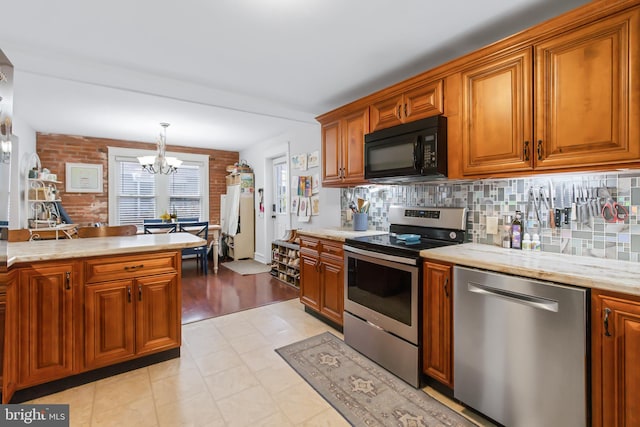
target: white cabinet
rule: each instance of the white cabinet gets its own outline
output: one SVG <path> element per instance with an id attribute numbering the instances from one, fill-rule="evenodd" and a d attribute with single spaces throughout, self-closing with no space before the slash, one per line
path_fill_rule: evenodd
<path id="1" fill-rule="evenodd" d="M 254 257 L 255 245 L 255 225 L 253 188 L 242 187 L 242 184 L 227 185 L 227 194 L 222 196 L 221 201 L 221 217 L 222 235 L 227 248 L 227 254 L 235 260 Z"/>

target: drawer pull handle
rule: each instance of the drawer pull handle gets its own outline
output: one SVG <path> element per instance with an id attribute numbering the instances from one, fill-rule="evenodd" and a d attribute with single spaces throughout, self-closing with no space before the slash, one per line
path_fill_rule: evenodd
<path id="1" fill-rule="evenodd" d="M 444 283 L 444 290 L 446 298 L 450 298 L 449 297 L 448 287 L 449 277 L 446 277 Z"/>
<path id="2" fill-rule="evenodd" d="M 66 272 L 66 282 L 65 280 L 66 286 L 65 284 L 66 290 L 71 290 L 71 274 L 70 272 Z"/>
<path id="3" fill-rule="evenodd" d="M 142 287 L 140 284 L 138 287 L 138 301 L 142 301 Z"/>
<path id="4" fill-rule="evenodd" d="M 140 265 L 129 266 L 125 266 L 124 269 L 126 271 L 130 271 L 142 268 L 144 267 L 144 264 L 138 264 Z"/>
<path id="5" fill-rule="evenodd" d="M 131 303 L 132 302 L 131 297 L 131 287 L 129 286 L 127 286 L 127 295 L 128 303 Z"/>
<path id="6" fill-rule="evenodd" d="M 604 322 L 605 336 L 609 337 L 612 336 L 610 332 L 609 331 L 609 316 L 611 312 L 612 311 L 608 308 L 605 308 L 604 311 L 605 315 L 604 318 Z"/>

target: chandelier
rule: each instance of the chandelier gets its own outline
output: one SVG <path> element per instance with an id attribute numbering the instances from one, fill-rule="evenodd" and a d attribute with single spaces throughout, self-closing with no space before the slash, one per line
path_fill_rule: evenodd
<path id="1" fill-rule="evenodd" d="M 157 145 L 157 152 L 156 156 L 146 156 L 138 157 L 138 160 L 143 169 L 153 174 L 163 174 L 167 175 L 176 172 L 183 162 L 175 157 L 168 157 L 165 155 L 166 147 L 166 129 L 169 125 L 169 123 L 159 123 L 163 128 L 163 132 L 160 134 Z"/>

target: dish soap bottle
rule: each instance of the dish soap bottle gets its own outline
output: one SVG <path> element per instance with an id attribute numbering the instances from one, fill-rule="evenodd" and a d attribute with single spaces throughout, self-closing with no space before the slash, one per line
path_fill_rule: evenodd
<path id="1" fill-rule="evenodd" d="M 522 249 L 521 233 L 522 233 L 521 211 L 516 210 L 514 218 L 511 225 L 511 249 Z"/>

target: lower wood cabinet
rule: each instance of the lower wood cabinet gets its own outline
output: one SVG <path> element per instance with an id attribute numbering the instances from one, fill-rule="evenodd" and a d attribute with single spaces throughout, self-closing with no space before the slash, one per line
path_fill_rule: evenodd
<path id="1" fill-rule="evenodd" d="M 628 427 L 640 425 L 640 368 L 640 298 L 617 294 L 593 291 L 591 305 L 592 379 L 592 427 Z"/>
<path id="2" fill-rule="evenodd" d="M 344 264 L 342 244 L 333 240 L 311 238 L 306 236 L 301 236 L 300 250 L 301 264 L 300 298 L 302 303 L 331 321 L 339 325 L 343 325 L 344 295 Z"/>
<path id="3" fill-rule="evenodd" d="M 423 372 L 431 377 L 448 386 L 453 388 L 453 278 L 451 265 L 425 261 L 423 267 L 423 333 Z"/>
<path id="4" fill-rule="evenodd" d="M 40 263 L 20 269 L 18 292 L 18 372 L 18 387 L 22 388 L 54 380 L 75 374 L 79 371 L 75 355 L 77 342 L 81 342 L 79 329 L 81 316 L 78 310 L 81 306 L 78 283 L 80 268 L 77 262 L 52 262 L 48 263 Z"/>
<path id="5" fill-rule="evenodd" d="M 144 269 L 134 270 L 130 272 L 131 278 L 127 279 L 88 283 L 85 287 L 85 367 L 91 369 L 109 365 L 147 354 L 180 346 L 180 312 L 181 308 L 177 272 L 146 276 Z M 96 264 L 92 263 L 90 268 L 95 268 Z"/>

